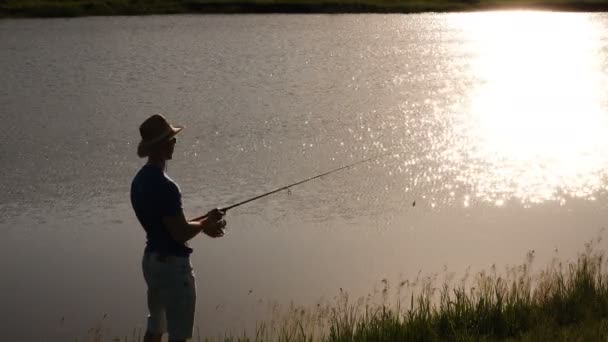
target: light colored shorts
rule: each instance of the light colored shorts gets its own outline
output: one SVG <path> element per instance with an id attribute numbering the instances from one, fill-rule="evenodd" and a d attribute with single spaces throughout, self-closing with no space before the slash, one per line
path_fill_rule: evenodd
<path id="1" fill-rule="evenodd" d="M 196 294 L 196 284 L 192 266 L 188 257 L 162 256 L 155 253 L 144 253 L 142 263 L 143 273 L 147 286 L 147 300 L 149 312 L 147 323 L 147 332 L 154 334 L 162 334 L 168 332 L 170 339 L 188 339 L 192 337 L 195 312 Z"/>

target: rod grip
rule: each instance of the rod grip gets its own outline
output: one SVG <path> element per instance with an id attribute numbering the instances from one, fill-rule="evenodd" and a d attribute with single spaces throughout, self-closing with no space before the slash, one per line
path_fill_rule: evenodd
<path id="1" fill-rule="evenodd" d="M 191 221 L 199 221 L 206 218 L 207 216 L 207 214 L 204 215 L 190 220 Z"/>
<path id="2" fill-rule="evenodd" d="M 191 221 L 199 221 L 206 218 L 208 215 L 209 214 L 205 214 L 203 215 L 198 217 L 190 220 Z M 225 214 L 229 208 L 230 207 L 225 207 L 227 208 L 218 208 L 219 211 L 224 213 Z"/>

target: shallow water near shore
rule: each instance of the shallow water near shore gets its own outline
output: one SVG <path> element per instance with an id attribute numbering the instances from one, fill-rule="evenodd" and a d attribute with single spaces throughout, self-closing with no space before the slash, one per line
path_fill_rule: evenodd
<path id="1" fill-rule="evenodd" d="M 269 315 L 277 303 L 311 305 L 334 297 L 341 287 L 355 297 L 369 294 L 384 280 L 414 279 L 418 273 L 461 273 L 522 263 L 528 251 L 534 250 L 539 269 L 554 257 L 572 259 L 607 223 L 606 170 L 608 159 L 606 76 L 608 17 L 600 13 L 489 12 L 465 14 L 363 15 L 160 16 L 0 21 L 0 74 L 0 105 L 6 128 L 0 131 L 0 159 L 4 167 L 0 191 L 0 268 L 3 272 L 0 299 L 6 306 L 0 315 L 7 339 L 64 340 L 87 335 L 87 329 L 103 324 L 107 336 L 130 336 L 133 329 L 143 329 L 145 318 L 145 287 L 139 266 L 145 238 L 127 201 L 131 179 L 143 162 L 135 157 L 139 123 L 152 113 L 163 112 L 173 123 L 185 125 L 167 172 L 181 185 L 186 215 L 190 217 L 359 160 L 386 153 L 392 154 L 229 211 L 227 236 L 214 240 L 198 237 L 191 242 L 198 287 L 197 325 L 204 336 L 254 327 L 256 321 Z"/>

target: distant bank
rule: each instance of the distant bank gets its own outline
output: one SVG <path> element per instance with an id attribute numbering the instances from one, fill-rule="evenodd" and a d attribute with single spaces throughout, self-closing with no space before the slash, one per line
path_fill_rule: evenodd
<path id="1" fill-rule="evenodd" d="M 406 13 L 467 11 L 513 9 L 536 9 L 562 11 L 608 11 L 608 0 L 501 0 L 431 0 L 427 1 L 417 0 L 0 0 L 0 18 L 25 17 L 67 17 L 105 15 L 140 15 L 194 13 L 222 14 L 253 13 Z"/>

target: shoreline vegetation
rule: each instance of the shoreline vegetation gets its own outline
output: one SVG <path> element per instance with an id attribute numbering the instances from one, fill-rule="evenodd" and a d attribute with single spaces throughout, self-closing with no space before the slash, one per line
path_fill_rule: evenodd
<path id="1" fill-rule="evenodd" d="M 533 272 L 534 251 L 529 252 L 521 265 L 506 268 L 504 272 L 498 271 L 494 265 L 489 270 L 471 274 L 467 271 L 461 279 L 454 279 L 454 275 L 446 274 L 442 283 L 437 285 L 438 275 L 418 276 L 414 281 L 400 281 L 396 285 L 383 278 L 380 288 L 372 294 L 353 301 L 342 288 L 334 299 L 311 308 L 291 306 L 280 312 L 273 312 L 272 319 L 258 323 L 256 332 L 205 338 L 197 328 L 192 341 L 272 341 L 293 342 L 322 341 L 326 342 L 409 341 L 606 341 L 608 337 L 608 275 L 604 253 L 595 251 L 600 247 L 601 237 L 585 245 L 585 251 L 573 262 L 564 262 L 554 259 L 543 269 Z M 131 337 L 116 338 L 111 341 L 141 341 L 142 331 L 134 331 Z M 102 331 L 98 329 L 96 335 L 84 340 L 103 341 Z"/>
<path id="2" fill-rule="evenodd" d="M 326 13 L 330 14 L 349 13 L 410 13 L 433 12 L 450 12 L 517 9 L 532 10 L 599 12 L 608 11 L 608 0 L 465 0 L 304 0 L 0 0 L 0 18 L 57 17 L 100 16 L 125 15 L 195 14 L 295 13 Z"/>

